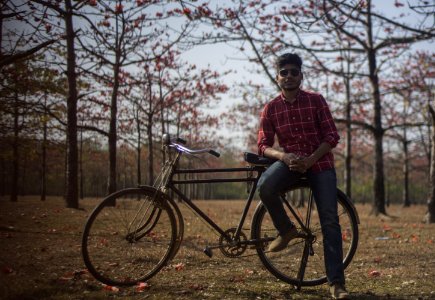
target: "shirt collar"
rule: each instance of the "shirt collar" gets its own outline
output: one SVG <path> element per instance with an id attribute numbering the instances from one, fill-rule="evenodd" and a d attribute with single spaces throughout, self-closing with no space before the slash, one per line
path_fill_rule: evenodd
<path id="1" fill-rule="evenodd" d="M 291 103 L 292 104 L 296 102 L 296 100 L 297 102 L 301 94 L 301 89 L 299 89 L 295 96 L 295 101 Z M 290 104 L 290 102 L 285 99 L 287 99 L 281 91 L 281 97 L 282 101 L 286 102 L 284 103 L 288 103 Z"/>

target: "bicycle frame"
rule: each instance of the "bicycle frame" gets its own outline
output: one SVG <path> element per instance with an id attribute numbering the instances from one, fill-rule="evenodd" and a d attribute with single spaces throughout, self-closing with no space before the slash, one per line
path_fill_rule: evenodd
<path id="1" fill-rule="evenodd" d="M 218 225 L 185 195 L 174 185 L 209 183 L 220 183 L 241 182 L 252 183 L 241 218 L 237 226 L 235 236 L 237 240 L 239 238 L 247 215 L 256 191 L 258 181 L 265 168 L 257 166 L 246 166 L 248 167 L 234 168 L 226 168 L 190 169 L 179 169 L 175 168 L 172 173 L 166 186 L 181 198 L 184 202 L 189 207 L 194 211 L 216 231 L 225 238 L 228 242 L 232 241 L 222 228 Z M 178 180 L 174 180 L 173 176 L 176 174 L 193 174 L 216 173 L 237 173 L 240 172 L 247 172 L 248 176 L 241 178 L 235 178 L 205 179 Z M 255 171 L 257 173 L 255 177 L 252 176 Z"/>

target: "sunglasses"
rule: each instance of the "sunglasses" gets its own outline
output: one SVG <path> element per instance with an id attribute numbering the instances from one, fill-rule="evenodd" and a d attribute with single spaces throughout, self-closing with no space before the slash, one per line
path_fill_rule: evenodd
<path id="1" fill-rule="evenodd" d="M 282 69 L 279 71 L 279 75 L 282 77 L 286 77 L 290 75 L 289 74 L 293 76 L 294 77 L 296 77 L 300 75 L 301 73 L 302 72 L 298 69 Z"/>

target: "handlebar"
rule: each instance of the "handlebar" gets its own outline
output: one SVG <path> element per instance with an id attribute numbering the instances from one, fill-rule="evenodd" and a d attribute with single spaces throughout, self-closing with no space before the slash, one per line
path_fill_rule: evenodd
<path id="1" fill-rule="evenodd" d="M 215 150 L 206 148 L 204 149 L 191 149 L 184 146 L 187 142 L 185 140 L 178 137 L 173 139 L 171 139 L 169 134 L 164 134 L 162 137 L 162 141 L 166 146 L 174 148 L 178 151 L 189 154 L 193 155 L 197 154 L 208 153 L 215 156 L 216 157 L 220 157 L 220 153 L 216 152 Z"/>

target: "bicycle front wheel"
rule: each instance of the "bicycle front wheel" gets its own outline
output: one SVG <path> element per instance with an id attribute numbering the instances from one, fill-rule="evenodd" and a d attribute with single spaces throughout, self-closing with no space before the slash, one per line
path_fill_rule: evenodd
<path id="1" fill-rule="evenodd" d="M 153 189 L 132 188 L 123 190 L 110 195 L 101 202 L 90 215 L 84 229 L 82 240 L 82 253 L 85 264 L 92 275 L 100 281 L 109 285 L 133 285 L 147 280 L 156 274 L 167 262 L 173 254 L 177 236 L 177 224 L 173 211 L 157 190 Z"/>
<path id="2" fill-rule="evenodd" d="M 298 217 L 305 224 L 307 217 L 310 217 L 309 228 L 312 234 L 311 241 L 304 237 L 300 237 L 292 240 L 285 249 L 279 252 L 267 252 L 268 242 L 276 237 L 278 233 L 273 224 L 271 218 L 266 209 L 261 202 L 257 208 L 253 218 L 252 227 L 252 238 L 265 241 L 257 250 L 260 259 L 265 267 L 276 277 L 283 281 L 296 286 L 313 286 L 325 283 L 327 280 L 325 270 L 323 240 L 319 217 L 313 200 L 313 206 L 309 214 L 307 214 L 307 198 L 309 194 L 309 187 L 306 185 L 293 188 L 287 192 L 288 201 L 295 203 L 292 206 Z M 354 255 L 358 244 L 358 219 L 357 215 L 345 194 L 338 190 L 337 196 L 339 221 L 341 228 L 343 244 L 343 257 L 344 267 L 348 266 Z M 287 213 L 297 226 L 299 231 L 301 231 L 300 225 L 296 223 L 295 217 L 286 206 Z"/>

